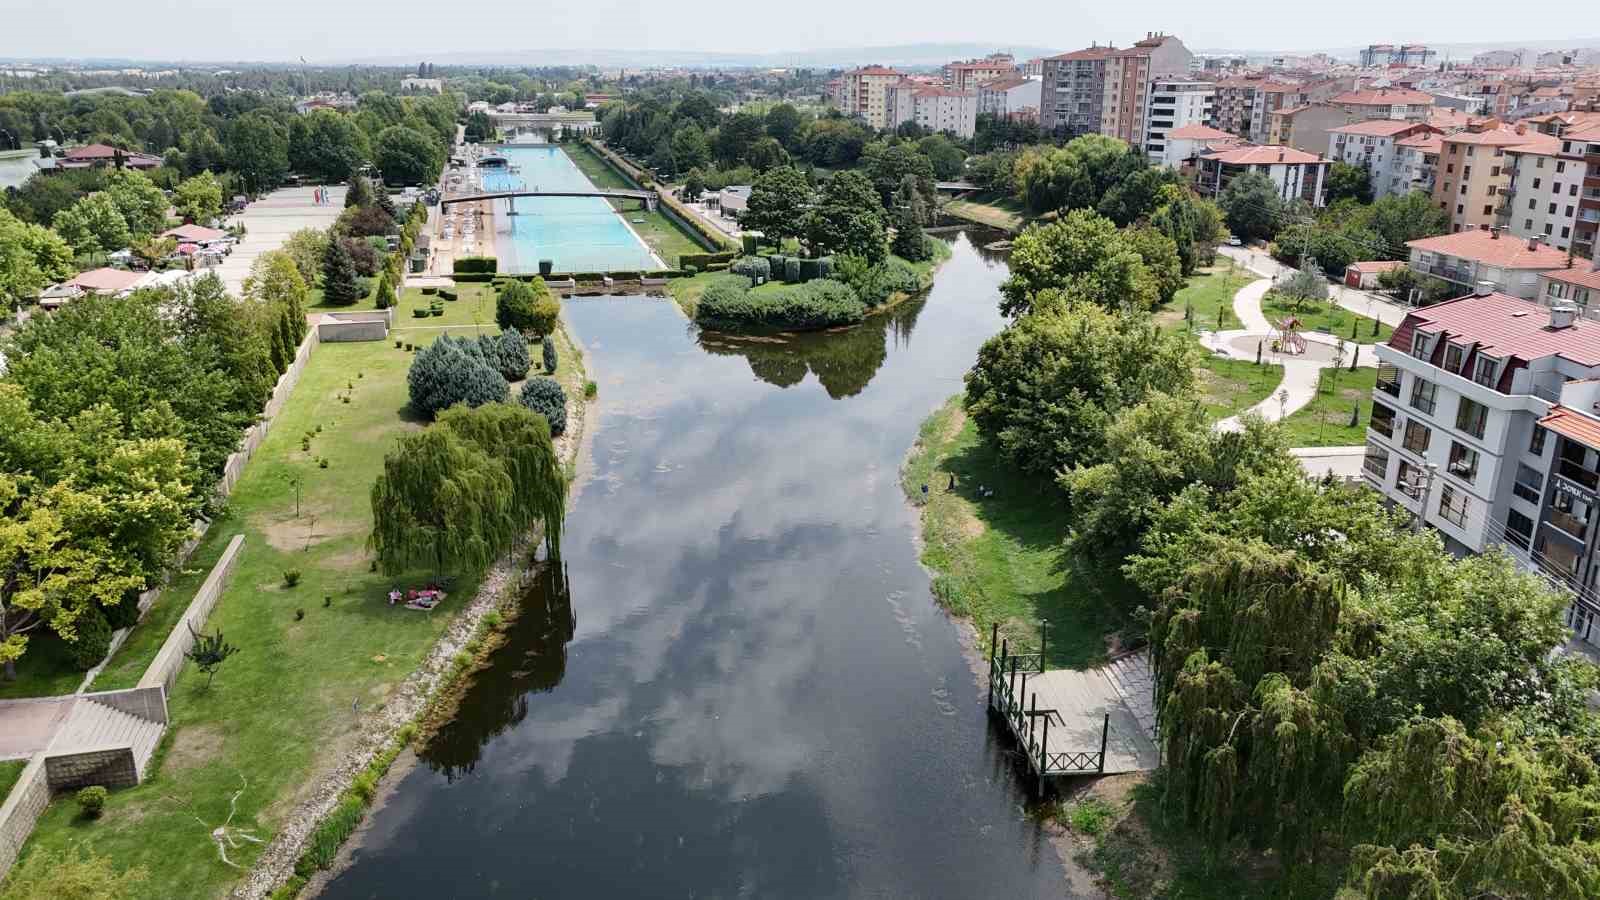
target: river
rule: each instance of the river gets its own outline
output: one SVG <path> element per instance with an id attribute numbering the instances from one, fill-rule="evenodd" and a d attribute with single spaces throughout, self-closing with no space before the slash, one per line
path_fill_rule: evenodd
<path id="1" fill-rule="evenodd" d="M 1020 898 L 1066 896 L 1062 865 L 1043 830 L 1025 814 L 1026 788 L 986 719 L 983 696 L 961 647 L 959 628 L 936 606 L 917 558 L 914 515 L 898 484 L 898 468 L 928 412 L 957 391 L 981 341 L 1001 328 L 997 289 L 1007 270 L 960 235 L 930 294 L 847 332 L 787 342 L 734 342 L 701 335 L 667 300 L 570 299 L 563 310 L 600 385 L 588 469 L 566 519 L 564 572 L 548 572 L 526 593 L 524 614 L 466 698 L 460 715 L 401 777 L 325 897 Z"/>

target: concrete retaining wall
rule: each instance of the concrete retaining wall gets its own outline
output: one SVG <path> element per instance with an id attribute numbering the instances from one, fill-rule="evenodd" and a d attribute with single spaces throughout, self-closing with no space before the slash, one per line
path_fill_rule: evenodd
<path id="1" fill-rule="evenodd" d="M 195 632 L 203 630 L 206 620 L 220 596 L 228 578 L 237 562 L 244 540 L 243 535 L 236 535 L 229 543 L 216 564 L 137 685 L 139 689 L 159 687 L 170 692 L 177 676 L 186 661 L 184 655 L 194 642 L 188 626 L 192 626 Z"/>
<path id="2" fill-rule="evenodd" d="M 60 791 L 96 785 L 112 788 L 132 787 L 139 783 L 138 770 L 131 747 L 124 746 L 103 748 L 49 756 L 44 764 L 48 784 Z"/>
<path id="3" fill-rule="evenodd" d="M 50 800 L 51 794 L 42 752 L 32 758 L 0 807 L 0 880 L 5 876 Z"/>
<path id="4" fill-rule="evenodd" d="M 317 327 L 320 342 L 366 342 L 387 340 L 389 328 L 386 322 L 380 319 L 350 321 L 334 320 L 326 317 Z"/>
<path id="5" fill-rule="evenodd" d="M 164 690 L 160 685 L 87 694 L 85 699 L 90 699 L 128 714 L 151 721 L 164 724 L 168 722 L 168 713 Z"/>

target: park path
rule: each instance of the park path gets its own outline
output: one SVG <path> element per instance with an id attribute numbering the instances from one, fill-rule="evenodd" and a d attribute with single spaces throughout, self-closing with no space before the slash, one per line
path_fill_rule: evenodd
<path id="1" fill-rule="evenodd" d="M 280 249 L 293 233 L 304 228 L 324 229 L 331 226 L 343 211 L 346 186 L 322 188 L 328 193 L 327 203 L 318 204 L 313 201 L 317 187 L 295 187 L 276 190 L 249 204 L 242 213 L 228 218 L 229 223 L 244 224 L 246 233 L 233 250 L 214 271 L 221 277 L 229 292 L 235 295 L 242 293 L 243 283 L 256 259 L 266 253 Z"/>
<path id="2" fill-rule="evenodd" d="M 1341 285 L 1330 285 L 1330 297 L 1346 310 L 1378 320 L 1391 327 L 1398 327 L 1408 311 L 1406 307 L 1374 293 L 1354 289 Z M 1219 252 L 1241 263 L 1249 271 L 1269 279 L 1273 279 L 1299 271 L 1291 267 L 1279 263 L 1265 252 L 1248 248 L 1220 247 Z"/>

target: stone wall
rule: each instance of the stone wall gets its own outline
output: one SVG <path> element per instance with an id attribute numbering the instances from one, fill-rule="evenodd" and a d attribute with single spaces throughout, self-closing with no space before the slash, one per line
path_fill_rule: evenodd
<path id="1" fill-rule="evenodd" d="M 132 787 L 139 783 L 139 775 L 132 748 L 124 746 L 82 751 L 68 754 L 51 755 L 45 759 L 44 768 L 47 774 L 47 783 L 59 790 L 67 790 L 96 785 L 112 788 Z"/>
<path id="2" fill-rule="evenodd" d="M 232 538 L 216 564 L 137 685 L 139 689 L 159 687 L 169 692 L 185 662 L 184 654 L 195 642 L 188 625 L 197 632 L 203 630 L 206 620 L 217 601 L 237 561 L 244 539 L 243 535 L 237 535 Z"/>
<path id="3" fill-rule="evenodd" d="M 326 315 L 316 328 L 320 341 L 325 343 L 340 342 L 365 342 L 386 340 L 389 333 L 388 323 L 380 318 L 355 319 L 335 318 Z"/>
<path id="4" fill-rule="evenodd" d="M 169 720 L 164 687 L 154 686 L 86 694 L 86 699 L 90 699 L 128 714 L 153 722 L 165 724 Z"/>
<path id="5" fill-rule="evenodd" d="M 5 876 L 50 800 L 51 795 L 42 753 L 32 758 L 0 807 L 0 880 Z"/>

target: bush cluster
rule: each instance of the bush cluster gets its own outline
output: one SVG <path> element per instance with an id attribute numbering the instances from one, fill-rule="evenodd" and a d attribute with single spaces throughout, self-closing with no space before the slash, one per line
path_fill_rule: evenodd
<path id="1" fill-rule="evenodd" d="M 531 364 L 527 341 L 519 331 L 512 329 L 496 335 L 482 336 L 478 341 L 488 362 L 509 382 L 519 381 L 526 377 Z"/>
<path id="2" fill-rule="evenodd" d="M 520 395 L 520 402 L 529 409 L 544 416 L 549 424 L 551 435 L 559 435 L 564 433 L 566 425 L 566 395 L 560 384 L 552 378 L 540 377 L 528 380 Z"/>
<path id="3" fill-rule="evenodd" d="M 441 411 L 459 403 L 474 407 L 493 402 L 504 402 L 509 396 L 509 384 L 478 340 L 445 335 L 417 353 L 408 373 L 408 386 L 411 405 L 419 413 L 431 418 Z"/>
<path id="4" fill-rule="evenodd" d="M 749 278 L 754 281 L 770 278 L 772 274 L 771 266 L 766 258 L 758 256 L 745 256 L 734 262 L 730 269 L 733 274 Z"/>
<path id="5" fill-rule="evenodd" d="M 857 323 L 865 317 L 866 307 L 850 287 L 838 281 L 823 279 L 759 293 L 750 292 L 748 279 L 731 276 L 716 281 L 706 289 L 699 301 L 696 314 L 697 320 L 709 325 L 732 328 L 785 328 L 810 329 Z"/>
<path id="6" fill-rule="evenodd" d="M 493 257 L 474 257 L 470 256 L 455 259 L 453 265 L 453 273 L 458 274 L 472 274 L 495 273 L 497 269 L 497 259 Z"/>

